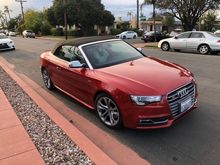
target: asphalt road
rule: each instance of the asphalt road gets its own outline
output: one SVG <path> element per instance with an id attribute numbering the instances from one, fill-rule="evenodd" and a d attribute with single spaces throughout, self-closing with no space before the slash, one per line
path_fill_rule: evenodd
<path id="1" fill-rule="evenodd" d="M 195 75 L 198 83 L 199 91 L 199 108 L 192 112 L 170 128 L 166 129 L 152 130 L 143 130 L 145 131 L 124 129 L 119 131 L 110 130 L 102 125 L 94 114 L 89 110 L 58 91 L 51 93 L 61 100 L 68 106 L 73 109 L 78 113 L 89 120 L 102 129 L 112 135 L 122 143 L 128 146 L 136 152 L 143 158 L 155 165 L 169 165 L 176 164 L 184 165 L 188 164 L 197 165 L 206 164 L 213 165 L 218 165 L 220 161 L 220 78 L 220 56 L 205 56 L 197 54 L 169 52 L 163 52 L 158 49 L 148 49 L 143 49 L 146 55 L 157 57 L 180 64 L 191 70 Z M 4 57 L 9 62 L 15 65 L 15 70 L 20 73 L 24 74 L 41 86 L 44 86 L 41 77 L 39 66 L 39 55 L 40 53 L 53 47 L 58 41 L 54 41 L 37 39 L 32 39 L 14 38 L 16 45 L 16 50 L 14 51 L 0 52 L 0 56 Z M 132 43 L 137 43 L 138 41 L 128 40 Z"/>

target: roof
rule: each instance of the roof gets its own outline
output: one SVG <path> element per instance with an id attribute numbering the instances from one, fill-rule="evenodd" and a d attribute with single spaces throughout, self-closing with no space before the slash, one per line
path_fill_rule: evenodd
<path id="1" fill-rule="evenodd" d="M 115 39 L 114 37 L 110 36 L 94 36 L 92 37 L 84 37 L 73 39 L 67 40 L 60 42 L 56 45 L 52 51 L 52 53 L 54 53 L 58 47 L 62 46 L 63 45 L 68 45 L 77 46 L 77 47 L 84 44 L 95 42 L 104 40 Z"/>

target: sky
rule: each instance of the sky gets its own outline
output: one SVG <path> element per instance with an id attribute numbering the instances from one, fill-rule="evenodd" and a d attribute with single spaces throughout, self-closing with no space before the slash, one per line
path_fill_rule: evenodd
<path id="1" fill-rule="evenodd" d="M 136 13 L 136 0 L 102 0 L 102 2 L 105 6 L 106 9 L 112 12 L 113 15 L 114 13 L 115 18 L 122 17 L 123 20 L 128 20 L 127 12 L 132 12 L 134 16 Z M 24 3 L 24 10 L 31 9 L 39 10 L 43 10 L 43 8 L 47 8 L 51 6 L 52 4 L 52 0 L 25 0 L 28 1 Z M 0 11 L 2 11 L 4 10 L 4 6 L 6 5 L 12 10 L 11 15 L 13 17 L 14 17 L 21 13 L 21 10 L 20 3 L 14 1 L 16 0 L 0 0 Z M 151 6 L 147 6 L 143 8 L 144 15 L 149 16 L 152 11 L 152 7 Z M 143 0 L 138 0 L 140 1 L 140 5 L 143 1 Z"/>

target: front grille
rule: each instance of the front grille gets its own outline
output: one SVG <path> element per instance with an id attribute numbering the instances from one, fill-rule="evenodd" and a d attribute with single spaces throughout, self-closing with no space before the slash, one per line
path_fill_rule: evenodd
<path id="1" fill-rule="evenodd" d="M 0 44 L 0 49 L 5 49 L 10 47 L 6 44 L 8 43 L 4 43 Z"/>
<path id="2" fill-rule="evenodd" d="M 167 99 L 168 103 L 170 107 L 171 113 L 174 118 L 176 118 L 181 115 L 181 111 L 180 108 L 181 110 L 180 104 L 186 100 L 190 98 L 192 99 L 192 106 L 196 100 L 195 99 L 195 85 L 194 83 L 190 83 L 182 87 L 175 90 L 168 94 Z M 180 96 L 181 91 L 184 91 L 184 88 L 187 92 L 186 94 L 186 92 L 181 95 Z"/>

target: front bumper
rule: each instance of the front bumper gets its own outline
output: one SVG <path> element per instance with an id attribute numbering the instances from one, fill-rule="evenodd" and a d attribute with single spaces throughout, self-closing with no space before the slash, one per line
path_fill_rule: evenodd
<path id="1" fill-rule="evenodd" d="M 0 46 L 0 50 L 11 50 L 15 49 L 14 43 L 1 43 Z"/>
<path id="2" fill-rule="evenodd" d="M 122 104 L 120 108 L 121 110 L 123 121 L 124 126 L 129 128 L 142 129 L 147 129 L 164 128 L 169 127 L 176 121 L 184 116 L 189 112 L 196 108 L 197 108 L 197 88 L 195 83 L 194 82 L 190 82 L 190 83 L 184 85 L 179 88 L 172 91 L 166 95 L 163 96 L 161 101 L 156 103 L 152 103 L 148 105 L 144 106 L 138 106 L 131 102 L 126 101 L 124 100 L 120 100 L 125 104 Z"/>
<path id="3" fill-rule="evenodd" d="M 156 105 L 142 107 L 138 106 L 133 107 L 133 108 L 128 109 L 127 108 L 125 113 L 122 112 L 123 119 L 123 123 L 125 127 L 135 129 L 152 129 L 165 128 L 169 127 L 181 118 L 190 112 L 198 107 L 197 102 L 198 101 L 195 101 L 192 107 L 186 111 L 180 114 L 178 117 L 174 118 L 171 113 L 168 103 L 167 104 L 165 100 L 159 105 L 160 104 L 154 104 Z"/>

